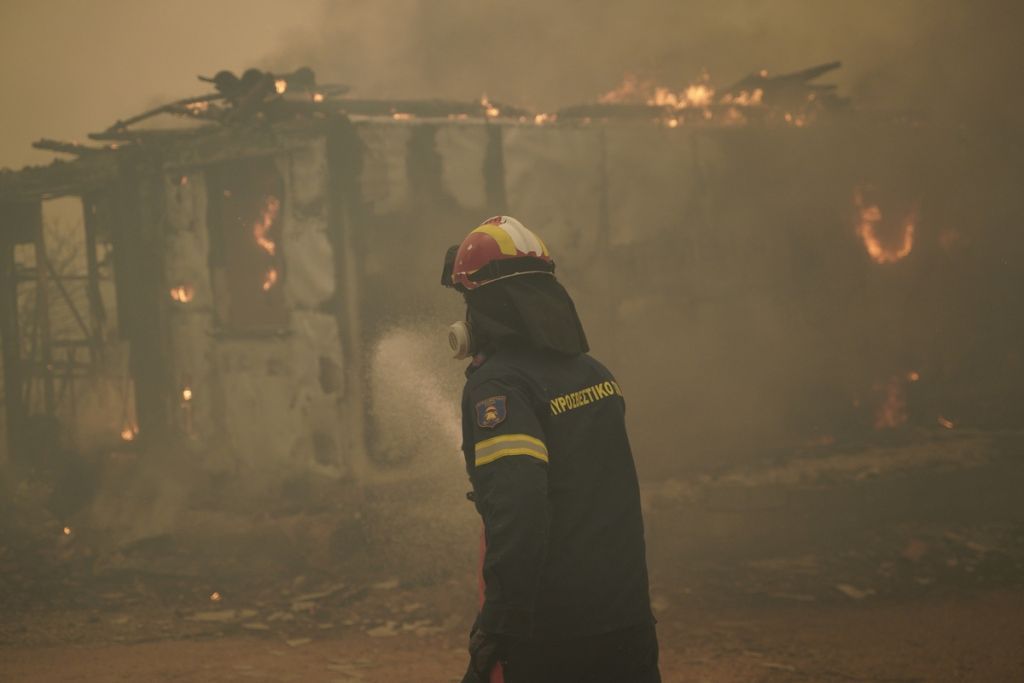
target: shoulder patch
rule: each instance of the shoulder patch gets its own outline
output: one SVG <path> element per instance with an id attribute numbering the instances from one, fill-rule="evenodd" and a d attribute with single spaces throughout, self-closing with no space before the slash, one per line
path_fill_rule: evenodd
<path id="1" fill-rule="evenodd" d="M 484 428 L 493 428 L 504 421 L 507 417 L 507 396 L 494 396 L 481 401 L 476 404 L 476 416 L 478 426 Z"/>

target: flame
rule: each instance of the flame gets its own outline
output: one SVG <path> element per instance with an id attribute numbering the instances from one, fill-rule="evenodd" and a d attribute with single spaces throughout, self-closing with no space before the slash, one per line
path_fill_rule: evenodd
<path id="1" fill-rule="evenodd" d="M 491 103 L 485 92 L 482 96 L 480 102 L 485 111 L 485 116 L 488 118 L 495 118 L 500 116 L 500 110 Z"/>
<path id="2" fill-rule="evenodd" d="M 67 526 L 63 527 L 63 535 L 68 536 L 70 536 L 72 532 L 71 528 Z"/>
<path id="3" fill-rule="evenodd" d="M 187 175 L 183 175 L 179 177 L 179 181 L 178 182 L 180 186 L 185 186 L 188 184 L 189 180 Z"/>
<path id="4" fill-rule="evenodd" d="M 598 98 L 598 102 L 604 104 L 609 104 L 640 101 L 648 99 L 646 94 L 652 89 L 653 84 L 649 81 L 640 81 L 636 75 L 628 72 L 624 77 L 623 82 L 618 86 L 612 90 L 602 95 Z"/>
<path id="5" fill-rule="evenodd" d="M 215 591 L 215 592 L 211 593 L 210 597 L 208 598 L 213 602 L 219 602 L 223 599 L 220 593 Z"/>
<path id="6" fill-rule="evenodd" d="M 318 92 L 313 94 L 312 98 L 315 103 L 322 103 L 325 99 L 323 94 Z"/>
<path id="7" fill-rule="evenodd" d="M 940 415 L 937 419 L 938 424 L 944 428 L 950 430 L 955 428 L 955 423 L 952 421 Z"/>
<path id="8" fill-rule="evenodd" d="M 614 89 L 604 94 L 598 98 L 599 103 L 609 104 L 622 103 L 643 103 L 654 106 L 669 107 L 677 109 L 694 108 L 707 108 L 715 104 L 715 88 L 711 85 L 709 73 L 704 72 L 699 79 L 679 92 L 667 87 L 655 86 L 651 81 L 641 80 L 634 74 L 626 74 L 622 83 Z M 759 90 L 754 94 L 744 94 L 743 100 L 729 95 L 723 97 L 721 102 L 735 104 L 760 103 L 763 92 Z"/>
<path id="9" fill-rule="evenodd" d="M 541 113 L 534 116 L 534 125 L 542 125 L 556 121 L 554 120 L 557 118 L 553 115 L 545 113 Z"/>
<path id="10" fill-rule="evenodd" d="M 904 377 L 893 377 L 881 387 L 875 387 L 884 392 L 883 400 L 876 413 L 873 427 L 877 430 L 899 427 L 907 422 L 907 408 L 904 381 Z"/>
<path id="11" fill-rule="evenodd" d="M 171 288 L 169 291 L 170 297 L 175 301 L 179 303 L 188 303 L 192 301 L 194 297 L 194 289 L 191 285 L 183 284 Z"/>
<path id="12" fill-rule="evenodd" d="M 198 102 L 192 102 L 184 105 L 186 109 L 189 113 L 194 115 L 204 113 L 208 111 L 211 103 L 207 101 L 200 101 Z"/>
<path id="13" fill-rule="evenodd" d="M 271 194 L 264 198 L 264 203 L 258 219 L 253 225 L 253 233 L 256 243 L 268 254 L 272 256 L 276 254 L 276 243 L 268 238 L 267 235 L 272 227 L 278 215 L 280 207 L 280 200 Z"/>
<path id="14" fill-rule="evenodd" d="M 285 93 L 288 87 L 288 82 L 284 79 L 276 79 L 274 84 L 276 92 L 280 95 Z"/>
<path id="15" fill-rule="evenodd" d="M 916 218 L 912 211 L 902 222 L 902 234 L 899 244 L 894 247 L 883 244 L 877 230 L 883 219 L 882 212 L 878 205 L 866 202 L 861 188 L 856 188 L 854 195 L 854 204 L 858 211 L 858 221 L 856 232 L 863 242 L 867 253 L 875 263 L 882 264 L 894 263 L 901 260 L 911 253 L 914 245 L 915 226 Z"/>
<path id="16" fill-rule="evenodd" d="M 193 397 L 193 392 L 189 386 L 185 386 L 182 390 L 182 400 L 187 403 L 191 401 Z"/>
<path id="17" fill-rule="evenodd" d="M 691 84 L 679 93 L 673 92 L 669 88 L 661 87 L 656 88 L 653 95 L 647 99 L 647 104 L 672 107 L 677 109 L 692 108 L 706 108 L 713 104 L 715 91 L 708 81 L 706 73 L 699 82 Z"/>
<path id="18" fill-rule="evenodd" d="M 279 278 L 278 270 L 272 267 L 266 273 L 262 286 L 262 291 L 267 292 L 275 286 Z"/>
<path id="19" fill-rule="evenodd" d="M 910 371 L 906 376 L 907 382 L 916 382 L 920 380 L 920 374 L 916 371 Z"/>
<path id="20" fill-rule="evenodd" d="M 401 112 L 396 112 L 392 114 L 392 118 L 397 121 L 403 121 L 410 120 L 414 117 L 411 113 Z"/>
<path id="21" fill-rule="evenodd" d="M 806 125 L 808 120 L 806 113 L 798 113 L 794 114 L 790 112 L 786 112 L 784 115 L 784 121 L 788 124 L 798 127 L 802 127 Z"/>
<path id="22" fill-rule="evenodd" d="M 130 442 L 134 441 L 138 433 L 138 427 L 135 425 L 126 423 L 122 429 L 120 434 L 121 438 L 124 442 Z"/>

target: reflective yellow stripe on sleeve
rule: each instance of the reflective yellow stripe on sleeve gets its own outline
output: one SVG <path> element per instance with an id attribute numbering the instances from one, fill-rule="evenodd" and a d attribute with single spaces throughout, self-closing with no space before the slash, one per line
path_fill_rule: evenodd
<path id="1" fill-rule="evenodd" d="M 514 455 L 526 455 L 548 463 L 548 453 L 544 442 L 534 437 L 524 434 L 511 434 L 490 438 L 475 444 L 475 466 L 482 466 L 504 457 Z"/>

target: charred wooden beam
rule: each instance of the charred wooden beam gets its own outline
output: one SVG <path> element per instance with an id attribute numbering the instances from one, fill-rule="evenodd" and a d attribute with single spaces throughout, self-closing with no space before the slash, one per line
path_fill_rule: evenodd
<path id="1" fill-rule="evenodd" d="M 499 103 L 492 103 L 488 106 L 478 102 L 456 102 L 441 100 L 368 100 L 340 98 L 323 103 L 325 109 L 353 116 L 364 116 L 401 117 L 405 115 L 412 117 L 423 118 L 465 117 L 474 118 L 517 118 L 532 117 L 532 113 L 524 109 Z"/>
<path id="2" fill-rule="evenodd" d="M 174 142 L 184 139 L 207 134 L 221 130 L 220 126 L 205 125 L 190 128 L 174 129 L 128 130 L 111 130 L 88 134 L 88 138 L 99 141 L 139 142 L 160 141 L 170 141 Z"/>
<path id="3" fill-rule="evenodd" d="M 58 159 L 45 166 L 27 167 L 18 171 L 8 170 L 0 170 L 0 201 L 7 202 L 29 201 L 38 199 L 80 194 L 105 187 L 117 176 L 116 154 L 90 154 L 67 160 Z"/>
<path id="4" fill-rule="evenodd" d="M 91 147 L 75 142 L 67 142 L 44 138 L 31 143 L 33 148 L 48 151 L 72 154 L 79 156 L 104 152 L 109 150 L 109 148 L 95 147 Z"/>
<path id="5" fill-rule="evenodd" d="M 590 104 L 576 105 L 561 109 L 557 113 L 558 120 L 606 119 L 635 120 L 654 120 L 663 119 L 677 114 L 682 111 L 673 107 L 643 104 L 625 103 L 594 103 Z"/>
<path id="6" fill-rule="evenodd" d="M 164 104 L 123 120 L 119 120 L 106 129 L 105 133 L 124 130 L 129 126 L 153 117 L 163 113 L 179 113 L 183 110 L 189 110 L 189 106 L 205 103 L 214 102 L 225 98 L 221 93 L 214 93 L 200 96 L 187 98 Z"/>

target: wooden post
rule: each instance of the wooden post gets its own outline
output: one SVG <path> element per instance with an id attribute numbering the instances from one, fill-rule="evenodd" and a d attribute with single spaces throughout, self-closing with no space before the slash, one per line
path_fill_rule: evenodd
<path id="1" fill-rule="evenodd" d="M 35 262 L 36 285 L 35 310 L 40 337 L 39 375 L 43 382 L 45 415 L 53 415 L 56 411 L 56 403 L 54 382 L 52 348 L 49 309 L 49 271 L 44 232 L 41 220 L 35 231 Z"/>
<path id="2" fill-rule="evenodd" d="M 99 286 L 99 268 L 96 254 L 98 223 L 101 217 L 97 214 L 100 210 L 100 201 L 97 196 L 93 195 L 82 198 L 86 253 L 87 274 L 87 293 L 89 304 L 89 321 L 91 329 L 91 335 L 94 340 L 93 353 L 103 348 L 103 334 L 106 317 Z M 94 357 L 90 360 L 95 363 L 99 360 Z"/>
<path id="3" fill-rule="evenodd" d="M 41 225 L 41 202 L 7 203 L 0 205 L 0 342 L 2 346 L 6 427 L 9 452 L 12 456 L 19 447 L 27 412 L 23 395 L 24 377 L 18 311 L 18 283 L 15 259 L 15 246 L 20 243 L 31 242 L 34 234 Z"/>
<path id="4" fill-rule="evenodd" d="M 363 343 L 363 307 L 360 283 L 363 259 L 359 253 L 358 225 L 362 209 L 359 185 L 362 160 L 360 141 L 352 124 L 344 117 L 332 122 L 327 138 L 329 211 L 328 217 L 335 267 L 335 313 L 344 352 L 347 404 L 356 410 L 350 410 L 348 425 L 353 444 L 350 463 L 354 478 L 364 480 L 369 468 L 366 434 L 370 411 L 369 404 L 370 395 Z"/>
<path id="5" fill-rule="evenodd" d="M 171 419 L 171 405 L 177 399 L 173 384 L 168 377 L 166 357 L 166 332 L 163 312 L 166 296 L 163 281 L 161 226 L 158 219 L 161 207 L 152 204 L 164 201 L 152 188 L 155 176 L 142 174 L 138 167 L 126 165 L 116 189 L 116 218 L 113 223 L 115 271 L 118 305 L 119 334 L 130 342 L 130 371 L 135 385 L 135 398 L 140 440 L 151 443 L 160 441 L 169 434 Z"/>

